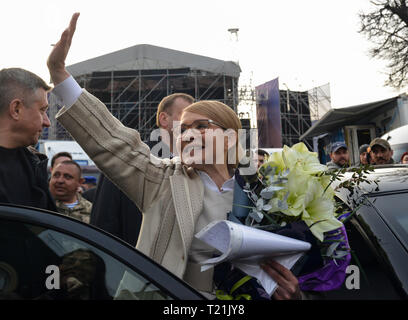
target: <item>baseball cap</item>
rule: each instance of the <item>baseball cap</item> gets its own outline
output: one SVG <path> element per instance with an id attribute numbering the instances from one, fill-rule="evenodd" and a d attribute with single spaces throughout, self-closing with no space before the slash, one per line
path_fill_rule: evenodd
<path id="1" fill-rule="evenodd" d="M 85 184 L 90 183 L 96 184 L 97 180 L 95 177 L 91 176 L 84 176 L 85 182 L 84 182 Z"/>
<path id="2" fill-rule="evenodd" d="M 348 149 L 347 145 L 343 142 L 336 142 L 332 144 L 331 149 L 331 153 L 335 152 L 341 148 L 343 148 Z"/>
<path id="3" fill-rule="evenodd" d="M 269 156 L 269 153 L 266 151 L 262 149 L 258 149 L 257 152 L 258 155 Z"/>
<path id="4" fill-rule="evenodd" d="M 361 154 L 365 152 L 369 152 L 367 150 L 369 146 L 368 144 L 364 144 L 360 146 L 359 149 L 359 154 Z"/>
<path id="5" fill-rule="evenodd" d="M 386 149 L 390 150 L 391 148 L 390 144 L 385 140 L 380 138 L 376 138 L 372 140 L 369 146 L 370 150 L 376 145 L 378 145 Z"/>

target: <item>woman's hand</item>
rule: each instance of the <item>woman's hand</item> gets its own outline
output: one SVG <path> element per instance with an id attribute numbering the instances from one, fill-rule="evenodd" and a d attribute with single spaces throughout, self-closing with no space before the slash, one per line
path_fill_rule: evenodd
<path id="1" fill-rule="evenodd" d="M 272 296 L 277 300 L 298 300 L 302 299 L 300 290 L 298 280 L 291 271 L 280 264 L 272 260 L 268 260 L 261 264 L 262 269 L 276 282 L 278 286 L 276 290 Z"/>

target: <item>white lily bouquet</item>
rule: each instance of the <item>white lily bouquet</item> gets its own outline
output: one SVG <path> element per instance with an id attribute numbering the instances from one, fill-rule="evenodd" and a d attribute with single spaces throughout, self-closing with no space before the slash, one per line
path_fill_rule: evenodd
<path id="1" fill-rule="evenodd" d="M 323 241 L 325 232 L 331 231 L 342 227 L 344 225 L 336 218 L 335 209 L 334 191 L 331 185 L 331 176 L 323 174 L 328 170 L 325 165 L 320 164 L 316 153 L 310 152 L 303 143 L 298 143 L 292 147 L 284 146 L 283 151 L 273 153 L 259 170 L 255 183 L 251 183 L 250 177 L 242 176 L 246 180 L 243 190 L 255 206 L 251 207 L 245 222 L 246 225 L 268 224 L 275 228 L 298 221 L 304 221 L 317 240 Z"/>
<path id="2" fill-rule="evenodd" d="M 291 147 L 285 146 L 282 151 L 273 153 L 259 169 L 256 174 L 246 175 L 240 170 L 236 170 L 233 208 L 229 215 L 228 220 L 310 243 L 311 248 L 297 265 L 296 275 L 302 290 L 313 291 L 326 291 L 335 289 L 341 286 L 345 278 L 345 271 L 351 259 L 350 249 L 345 228 L 336 213 L 336 202 L 331 184 L 334 176 L 327 173 L 328 168 L 324 165 L 320 164 L 316 153 L 310 152 L 302 142 Z M 240 276 L 234 274 L 229 267 L 224 267 L 221 272 L 215 273 L 214 282 L 225 292 L 230 292 L 231 287 Z M 235 291 L 244 294 L 249 291 L 260 297 L 254 284 Z M 232 279 L 228 283 L 225 279 Z"/>

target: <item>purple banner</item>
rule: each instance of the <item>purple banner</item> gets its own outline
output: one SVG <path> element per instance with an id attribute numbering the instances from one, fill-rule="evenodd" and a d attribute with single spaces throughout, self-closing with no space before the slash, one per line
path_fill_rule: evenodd
<path id="1" fill-rule="evenodd" d="M 280 109 L 279 86 L 278 78 L 275 79 L 270 81 L 256 87 L 257 122 L 258 130 L 258 142 L 259 148 L 282 148 L 281 121 Z"/>

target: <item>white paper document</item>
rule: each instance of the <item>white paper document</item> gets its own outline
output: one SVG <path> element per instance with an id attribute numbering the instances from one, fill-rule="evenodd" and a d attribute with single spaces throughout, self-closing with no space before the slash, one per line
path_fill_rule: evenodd
<path id="1" fill-rule="evenodd" d="M 240 269 L 247 274 L 259 280 L 263 287 L 270 296 L 274 293 L 277 285 L 275 281 L 265 272 L 260 268 L 259 264 L 267 258 L 271 258 L 281 264 L 288 269 L 291 269 L 298 259 L 307 251 L 311 248 L 311 244 L 306 242 L 250 227 L 225 220 L 211 222 L 194 236 L 218 251 L 221 255 L 201 262 L 202 266 L 201 271 L 204 271 L 216 265 L 229 260 L 234 266 Z"/>

